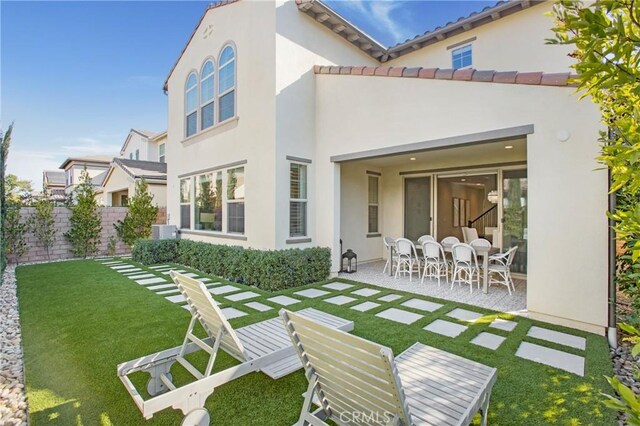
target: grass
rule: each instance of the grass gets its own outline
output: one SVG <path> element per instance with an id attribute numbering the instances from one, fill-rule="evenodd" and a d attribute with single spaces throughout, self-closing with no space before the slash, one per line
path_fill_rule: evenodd
<path id="1" fill-rule="evenodd" d="M 190 316 L 188 312 L 93 260 L 63 262 L 21 267 L 17 271 L 27 385 L 31 420 L 34 425 L 176 425 L 181 421 L 182 413 L 169 409 L 159 413 L 148 421 L 144 420 L 116 375 L 116 364 L 181 344 Z M 607 343 L 604 337 L 518 318 L 518 325 L 512 332 L 490 329 L 492 333 L 504 335 L 507 339 L 496 352 L 473 345 L 468 342 L 487 328 L 494 317 L 512 318 L 507 315 L 458 303 L 418 296 L 423 299 L 444 303 L 443 307 L 432 313 L 418 312 L 425 316 L 411 325 L 403 325 L 375 317 L 375 313 L 417 296 L 396 291 L 384 291 L 370 298 L 357 297 L 358 301 L 342 306 L 335 306 L 317 299 L 308 300 L 291 293 L 314 285 L 274 293 L 250 289 L 264 295 L 256 301 L 271 304 L 263 299 L 274 294 L 283 294 L 305 300 L 290 307 L 294 310 L 312 307 L 355 321 L 354 334 L 391 347 L 396 355 L 417 341 L 475 360 L 498 369 L 498 379 L 493 391 L 489 415 L 490 424 L 515 425 L 615 425 L 615 413 L 602 406 L 600 392 L 610 392 L 603 376 L 612 374 Z M 218 388 L 206 402 L 214 425 L 290 425 L 297 420 L 307 382 L 301 371 L 275 381 L 260 373 L 253 373 Z M 514 353 L 522 340 L 583 355 L 586 359 L 586 375 L 582 377 L 515 357 Z M 486 314 L 481 320 L 454 339 L 423 331 L 422 327 L 458 306 Z M 587 350 L 583 352 L 526 337 L 527 330 L 535 324 L 587 338 Z M 389 293 L 403 294 L 402 298 L 363 314 L 348 307 Z M 276 309 L 231 320 L 233 326 L 238 327 L 276 316 Z M 216 362 L 218 370 L 237 363 L 229 356 L 221 352 Z M 230 302 L 217 295 L 216 300 L 247 312 L 251 311 L 241 302 Z M 186 380 L 186 374 L 174 366 L 174 381 L 180 383 Z M 341 292 L 333 291 L 331 296 L 348 293 L 366 285 L 341 279 L 357 286 Z M 133 379 L 139 389 L 144 387 L 147 377 L 141 373 Z"/>

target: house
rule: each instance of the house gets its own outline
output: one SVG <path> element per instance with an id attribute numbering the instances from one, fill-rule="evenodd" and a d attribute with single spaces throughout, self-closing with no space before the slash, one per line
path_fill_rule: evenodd
<path id="1" fill-rule="evenodd" d="M 65 179 L 65 172 L 57 170 L 45 170 L 43 173 L 43 196 L 48 199 L 55 202 L 62 202 L 66 200 L 65 188 L 66 184 Z"/>
<path id="2" fill-rule="evenodd" d="M 165 150 L 167 139 L 167 132 L 155 132 L 131 129 L 121 149 L 119 157 L 113 159 L 101 187 L 97 192 L 96 196 L 102 205 L 118 207 L 127 205 L 128 201 L 135 193 L 136 182 L 144 178 L 148 184 L 149 192 L 153 195 L 155 204 L 160 207 L 166 207 L 166 176 L 167 168 Z"/>
<path id="3" fill-rule="evenodd" d="M 340 271 L 341 247 L 355 251 L 360 262 L 386 258 L 382 237 L 433 235 L 439 240 L 469 225 L 501 247 L 519 246 L 514 270 L 527 280 L 527 309 L 530 317 L 599 333 L 607 328 L 608 275 L 607 172 L 597 169 L 598 132 L 603 129 L 597 107 L 588 101 L 579 101 L 570 82 L 570 46 L 548 46 L 544 40 L 552 36 L 551 2 L 518 0 L 502 2 L 395 46 L 385 47 L 319 0 L 264 2 L 238 1 L 209 5 L 170 72 L 164 87 L 168 95 L 168 154 L 172 160 L 167 175 L 168 222 L 179 227 L 182 238 L 265 249 L 323 246 L 332 249 L 332 272 Z"/>
<path id="4" fill-rule="evenodd" d="M 109 167 L 112 157 L 105 155 L 96 155 L 92 156 L 87 156 L 71 157 L 66 159 L 59 168 L 64 170 L 65 178 L 65 184 L 64 189 L 66 194 L 72 194 L 75 188 L 80 182 L 82 170 L 86 169 L 92 180 L 93 186 L 97 188 L 101 186 Z"/>

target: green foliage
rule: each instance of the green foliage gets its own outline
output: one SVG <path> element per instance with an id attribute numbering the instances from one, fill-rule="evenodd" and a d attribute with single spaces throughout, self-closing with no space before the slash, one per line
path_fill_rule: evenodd
<path id="1" fill-rule="evenodd" d="M 7 254 L 13 256 L 15 264 L 18 264 L 21 257 L 25 254 L 26 248 L 25 235 L 27 231 L 27 224 L 21 221 L 20 208 L 15 206 L 7 209 L 4 221 L 4 232 L 3 236 L 6 243 Z"/>
<path id="2" fill-rule="evenodd" d="M 81 182 L 76 188 L 74 192 L 75 196 L 75 203 L 71 208 L 70 225 L 70 229 L 65 235 L 72 245 L 74 254 L 85 258 L 96 253 L 99 242 L 102 229 L 100 213 L 99 212 L 94 190 L 89 174 L 85 168 L 81 174 Z"/>
<path id="3" fill-rule="evenodd" d="M 57 231 L 55 226 L 54 209 L 54 202 L 45 198 L 36 201 L 34 214 L 30 217 L 28 222 L 30 230 L 40 242 L 47 252 L 47 258 L 50 259 L 50 250 L 55 242 Z"/>
<path id="4" fill-rule="evenodd" d="M 132 259 L 137 262 L 148 265 L 167 263 L 175 262 L 178 256 L 178 240 L 172 239 L 167 239 L 165 240 L 138 240 L 132 249 Z"/>
<path id="5" fill-rule="evenodd" d="M 10 205 L 28 205 L 32 203 L 33 199 L 33 189 L 31 181 L 23 180 L 18 179 L 17 175 L 7 174 L 4 180 L 5 194 L 6 202 Z"/>
<path id="6" fill-rule="evenodd" d="M 614 396 L 602 393 L 606 398 L 603 404 L 612 409 L 625 413 L 627 417 L 625 424 L 636 426 L 640 426 L 640 397 L 636 397 L 632 390 L 620 382 L 616 376 L 606 378 L 610 385 L 615 391 L 619 397 Z M 625 339 L 635 344 L 632 348 L 632 356 L 637 357 L 640 352 L 640 330 L 629 324 L 619 323 L 618 327 L 630 336 Z"/>
<path id="7" fill-rule="evenodd" d="M 140 240 L 133 248 L 132 255 L 134 260 L 146 264 L 176 262 L 195 269 L 236 282 L 256 287 L 264 290 L 275 291 L 309 284 L 324 280 L 329 275 L 331 263 L 329 248 L 292 249 L 268 251 L 185 240 L 162 240 L 158 241 Z"/>
<path id="8" fill-rule="evenodd" d="M 135 195 L 128 201 L 128 211 L 124 219 L 114 224 L 118 235 L 125 244 L 132 246 L 140 239 L 149 238 L 151 235 L 151 226 L 155 223 L 158 212 L 158 207 L 153 204 L 153 195 L 148 192 L 148 185 L 145 179 L 140 179 L 136 184 Z"/>
<path id="9" fill-rule="evenodd" d="M 0 210 L 0 235 L 4 235 L 4 224 L 7 206 L 6 202 L 5 173 L 7 165 L 8 155 L 11 140 L 11 136 L 13 127 L 13 123 L 11 123 L 4 134 L 0 130 Z M 0 237 L 0 277 L 6 265 L 5 246 L 5 239 Z"/>
<path id="10" fill-rule="evenodd" d="M 115 237 L 114 236 L 110 236 L 108 241 L 107 250 L 107 254 L 110 256 L 114 256 L 116 253 L 116 249 L 117 241 Z"/>

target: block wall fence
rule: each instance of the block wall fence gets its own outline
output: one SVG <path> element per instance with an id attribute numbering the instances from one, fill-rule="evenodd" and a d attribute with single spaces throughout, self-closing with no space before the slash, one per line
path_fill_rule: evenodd
<path id="1" fill-rule="evenodd" d="M 114 225 L 119 220 L 123 220 L 129 208 L 123 207 L 100 207 L 99 211 L 102 219 L 102 231 L 96 255 L 108 255 L 108 244 L 111 237 L 116 238 L 116 255 L 130 254 L 130 248 L 118 239 Z M 64 235 L 70 228 L 70 221 L 71 211 L 65 207 L 55 207 L 53 213 L 56 230 L 55 242 L 50 249 L 50 260 L 70 259 L 75 257 L 71 245 Z M 48 261 L 46 250 L 29 229 L 25 236 L 25 240 L 27 244 L 27 249 L 24 256 L 19 259 L 20 263 Z M 34 207 L 24 207 L 20 209 L 21 220 L 24 224 L 35 211 Z M 162 207 L 159 211 L 156 223 L 165 224 L 166 208 Z M 10 256 L 9 261 L 14 262 L 13 256 Z"/>

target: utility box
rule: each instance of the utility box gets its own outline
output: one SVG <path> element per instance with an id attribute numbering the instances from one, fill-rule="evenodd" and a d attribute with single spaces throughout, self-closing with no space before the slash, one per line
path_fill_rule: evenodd
<path id="1" fill-rule="evenodd" d="M 152 239 L 155 240 L 169 239 L 173 239 L 177 238 L 177 227 L 174 225 L 152 225 Z"/>

